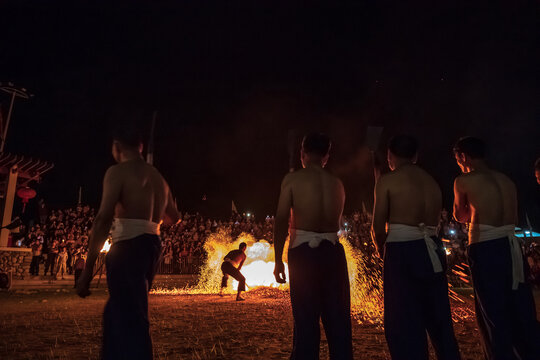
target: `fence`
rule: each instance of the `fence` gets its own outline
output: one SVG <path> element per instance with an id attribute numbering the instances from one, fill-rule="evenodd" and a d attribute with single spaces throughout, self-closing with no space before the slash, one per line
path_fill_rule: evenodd
<path id="1" fill-rule="evenodd" d="M 192 257 L 182 257 L 175 261 L 172 258 L 169 262 L 162 259 L 158 268 L 157 274 L 198 274 L 203 262 L 200 258 Z"/>

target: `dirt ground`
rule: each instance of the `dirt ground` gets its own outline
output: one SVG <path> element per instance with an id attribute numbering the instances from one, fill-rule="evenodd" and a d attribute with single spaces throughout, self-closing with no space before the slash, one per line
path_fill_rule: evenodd
<path id="1" fill-rule="evenodd" d="M 236 303 L 231 295 L 223 298 L 212 295 L 150 295 L 151 330 L 155 359 L 287 359 L 290 353 L 292 337 L 292 318 L 288 296 L 272 297 L 262 292 L 246 294 L 247 302 Z M 69 290 L 52 290 L 48 291 L 25 291 L 0 293 L 0 359 L 98 359 L 101 337 L 101 317 L 107 294 L 105 290 L 95 291 L 91 297 L 82 300 Z M 389 359 L 382 328 L 373 325 L 361 325 L 354 321 L 353 328 L 355 359 Z M 455 331 L 464 359 L 478 359 L 482 356 L 474 318 L 468 318 L 455 323 Z M 323 334 L 321 344 L 321 359 L 328 359 L 328 348 Z M 470 307 L 472 301 L 468 300 L 465 306 Z"/>

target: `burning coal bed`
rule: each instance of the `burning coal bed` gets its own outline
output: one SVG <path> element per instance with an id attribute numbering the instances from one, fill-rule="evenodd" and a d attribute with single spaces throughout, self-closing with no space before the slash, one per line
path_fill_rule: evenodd
<path id="1" fill-rule="evenodd" d="M 201 268 L 197 285 L 190 287 L 170 289 L 157 288 L 150 292 L 155 295 L 204 295 L 219 294 L 222 273 L 220 268 L 224 258 L 229 251 L 237 249 L 241 242 L 247 243 L 246 260 L 241 270 L 246 279 L 247 291 L 255 296 L 262 297 L 284 298 L 288 296 L 289 284 L 278 284 L 273 276 L 274 264 L 274 250 L 272 245 L 264 240 L 258 241 L 249 234 L 242 234 L 234 241 L 228 231 L 222 229 L 209 236 L 204 246 L 208 258 Z M 351 309 L 353 317 L 359 324 L 372 325 L 382 325 L 383 311 L 382 262 L 378 257 L 370 256 L 355 248 L 349 243 L 347 239 L 342 237 L 340 241 L 344 247 L 347 260 L 351 293 Z M 450 290 L 454 322 L 469 320 L 474 317 L 474 312 L 456 292 Z M 235 294 L 238 285 L 237 280 L 232 280 L 224 293 Z M 287 262 L 285 251 L 284 263 Z M 286 273 L 288 279 L 288 271 L 286 267 Z"/>

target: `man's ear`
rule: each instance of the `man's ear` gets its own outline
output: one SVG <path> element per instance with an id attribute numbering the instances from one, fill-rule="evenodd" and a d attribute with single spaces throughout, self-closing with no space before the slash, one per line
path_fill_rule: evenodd
<path id="1" fill-rule="evenodd" d="M 322 159 L 322 163 L 323 167 L 326 166 L 327 163 L 329 159 L 329 154 L 326 154 Z"/>
<path id="2" fill-rule="evenodd" d="M 416 153 L 412 159 L 412 163 L 415 164 L 417 163 L 418 159 L 418 153 Z"/>

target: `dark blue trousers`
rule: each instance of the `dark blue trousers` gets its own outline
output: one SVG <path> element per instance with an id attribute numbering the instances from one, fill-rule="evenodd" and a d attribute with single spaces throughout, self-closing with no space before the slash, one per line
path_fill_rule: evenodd
<path id="1" fill-rule="evenodd" d="M 518 290 L 512 290 L 512 264 L 509 240 L 504 238 L 473 244 L 468 247 L 468 258 L 474 286 L 476 314 L 478 324 L 482 339 L 485 358 L 492 360 L 505 359 L 536 360 L 540 359 L 540 331 L 538 322 L 536 318 L 536 308 L 530 284 L 519 284 Z M 528 274 L 527 263 L 524 259 L 525 272 L 526 278 Z"/>
<path id="2" fill-rule="evenodd" d="M 424 239 L 395 243 L 385 243 L 383 278 L 384 294 L 384 324 L 386 338 L 391 356 L 393 360 L 420 360 L 429 358 L 427 338 L 427 333 L 435 350 L 438 359 L 460 359 L 459 351 L 453 329 L 448 293 L 448 285 L 445 271 L 446 265 L 445 257 L 443 251 L 437 251 L 444 270 L 440 273 L 434 273 L 433 267 Z"/>
<path id="3" fill-rule="evenodd" d="M 161 254 L 161 241 L 158 236 L 145 234 L 136 238 L 119 242 L 112 245 L 106 257 L 107 281 L 109 292 L 109 299 L 105 307 L 103 323 L 103 342 L 102 357 L 107 360 L 134 359 L 153 359 L 152 345 L 149 331 L 148 310 L 148 293 L 158 266 Z"/>
<path id="4" fill-rule="evenodd" d="M 288 251 L 288 260 L 290 283 L 290 293 L 294 323 L 293 346 L 291 359 L 319 359 L 320 333 L 319 323 L 321 319 L 325 330 L 331 359 L 352 359 L 352 338 L 350 308 L 350 286 L 348 276 L 347 265 L 343 246 L 339 243 L 335 245 L 328 241 L 324 241 L 316 248 L 312 248 L 306 243 Z"/>

